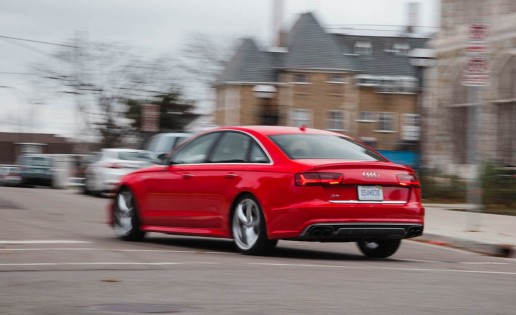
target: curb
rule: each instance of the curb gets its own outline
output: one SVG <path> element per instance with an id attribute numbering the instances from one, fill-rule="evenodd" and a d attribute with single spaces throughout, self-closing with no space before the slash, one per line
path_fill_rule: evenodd
<path id="1" fill-rule="evenodd" d="M 509 244 L 504 244 L 484 242 L 483 241 L 467 239 L 453 236 L 442 235 L 429 233 L 424 233 L 422 236 L 411 239 L 413 240 L 434 245 L 445 246 L 453 248 L 461 249 L 491 256 L 509 258 L 513 257 L 515 253 L 515 249 L 513 245 Z"/>

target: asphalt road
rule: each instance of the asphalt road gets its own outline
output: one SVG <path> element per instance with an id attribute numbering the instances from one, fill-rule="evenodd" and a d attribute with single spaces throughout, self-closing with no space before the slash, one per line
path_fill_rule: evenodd
<path id="1" fill-rule="evenodd" d="M 137 314 L 154 313 L 179 314 L 515 314 L 516 260 L 492 257 L 411 241 L 404 241 L 399 251 L 388 260 L 371 260 L 362 256 L 352 243 L 307 243 L 280 241 L 274 255 L 266 257 L 245 256 L 236 252 L 231 241 L 151 234 L 143 243 L 131 243 L 117 240 L 105 222 L 108 199 L 84 196 L 72 190 L 53 190 L 45 188 L 14 188 L 0 187 L 0 314 Z"/>

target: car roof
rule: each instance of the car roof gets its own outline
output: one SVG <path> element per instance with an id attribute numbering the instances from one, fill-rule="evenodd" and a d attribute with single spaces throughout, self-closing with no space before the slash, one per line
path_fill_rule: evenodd
<path id="1" fill-rule="evenodd" d="M 232 130 L 245 132 L 252 133 L 257 133 L 262 134 L 268 136 L 272 135 L 291 134 L 310 134 L 331 135 L 335 135 L 347 137 L 346 135 L 324 130 L 309 128 L 298 127 L 282 126 L 228 126 L 218 128 L 211 130 Z"/>
<path id="2" fill-rule="evenodd" d="M 134 149 L 124 148 L 104 148 L 103 151 L 114 152 L 149 152 L 145 150 Z"/>

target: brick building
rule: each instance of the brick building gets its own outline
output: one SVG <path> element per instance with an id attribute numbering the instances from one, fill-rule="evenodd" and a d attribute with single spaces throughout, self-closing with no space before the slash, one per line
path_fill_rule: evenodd
<path id="1" fill-rule="evenodd" d="M 215 84 L 216 98 L 215 122 L 219 125 L 252 125 L 256 124 L 305 126 L 345 133 L 357 137 L 381 150 L 398 150 L 413 146 L 419 141 L 419 131 L 416 89 L 418 82 L 415 69 L 411 66 L 408 53 L 411 49 L 423 47 L 428 39 L 416 37 L 408 33 L 398 36 L 362 36 L 329 33 L 321 26 L 312 13 L 302 14 L 289 32 L 282 34 L 281 46 L 262 50 L 252 38 L 245 38 Z"/>
<path id="2" fill-rule="evenodd" d="M 468 134 L 471 130 L 475 140 L 473 145 L 477 154 L 473 157 L 479 162 L 491 161 L 503 164 L 516 164 L 516 0 L 442 0 L 441 11 L 441 29 L 427 45 L 434 50 L 438 64 L 425 72 L 425 81 L 428 85 L 424 103 L 426 134 L 423 141 L 425 167 L 468 178 L 475 174 L 474 169 L 475 162 L 468 158 Z M 486 86 L 480 88 L 477 97 L 471 87 L 465 87 L 462 83 L 464 65 L 468 58 L 465 50 L 468 45 L 469 25 L 473 22 L 485 24 L 488 28 L 487 49 L 489 80 Z M 476 127 L 472 129 L 471 117 L 468 113 L 473 106 L 479 107 Z"/>
<path id="3" fill-rule="evenodd" d="M 65 154 L 85 154 L 98 149 L 98 145 L 89 143 L 79 143 L 73 142 L 69 139 L 51 134 L 21 133 L 0 132 L 0 164 L 14 164 L 18 156 L 23 153 Z"/>

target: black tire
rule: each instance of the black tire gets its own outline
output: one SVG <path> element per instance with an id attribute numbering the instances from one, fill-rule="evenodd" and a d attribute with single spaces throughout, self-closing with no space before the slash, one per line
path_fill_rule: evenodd
<path id="1" fill-rule="evenodd" d="M 83 180 L 82 191 L 83 194 L 86 195 L 92 195 L 92 191 L 88 188 L 88 178 L 85 176 Z"/>
<path id="2" fill-rule="evenodd" d="M 357 246 L 362 253 L 367 257 L 372 258 L 386 258 L 394 254 L 398 249 L 401 243 L 401 239 L 396 239 L 394 240 L 368 241 L 361 241 L 357 242 Z"/>
<path id="3" fill-rule="evenodd" d="M 140 241 L 145 237 L 145 232 L 140 229 L 140 222 L 136 205 L 132 192 L 128 189 L 121 189 L 116 195 L 114 200 L 113 219 L 113 229 L 118 238 L 128 241 Z"/>
<path id="4" fill-rule="evenodd" d="M 277 244 L 278 240 L 270 240 L 267 236 L 265 219 L 261 207 L 256 199 L 250 194 L 240 196 L 236 201 L 232 211 L 231 226 L 234 242 L 237 248 L 241 253 L 249 255 L 265 255 L 271 252 Z"/>

